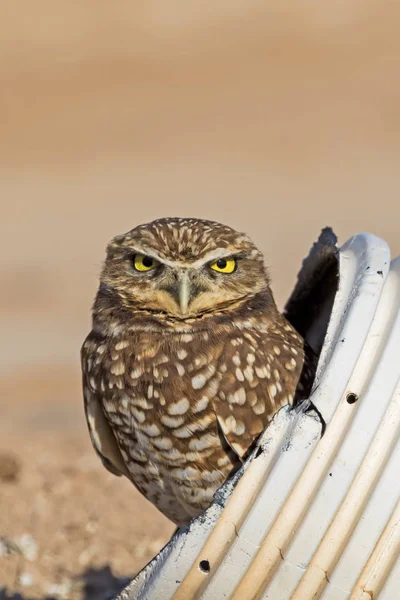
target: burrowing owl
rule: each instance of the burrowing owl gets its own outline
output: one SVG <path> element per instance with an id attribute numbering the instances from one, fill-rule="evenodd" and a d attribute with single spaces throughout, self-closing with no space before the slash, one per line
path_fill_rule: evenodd
<path id="1" fill-rule="evenodd" d="M 209 505 L 217 488 L 239 467 L 257 437 L 280 407 L 293 401 L 296 389 L 305 397 L 304 381 L 299 382 L 302 371 L 308 373 L 303 340 L 278 311 L 271 292 L 262 254 L 247 236 L 219 223 L 195 219 L 169 218 L 142 225 L 113 239 L 109 245 L 93 310 L 93 328 L 82 347 L 83 384 L 87 419 L 93 445 L 107 468 L 115 474 L 123 474 L 170 519 L 179 525 L 185 524 Z"/>

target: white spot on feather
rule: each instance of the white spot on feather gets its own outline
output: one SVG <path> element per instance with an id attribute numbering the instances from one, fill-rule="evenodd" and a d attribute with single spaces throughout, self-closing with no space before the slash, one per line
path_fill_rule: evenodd
<path id="1" fill-rule="evenodd" d="M 276 385 L 272 384 L 274 385 L 269 386 L 269 391 L 273 399 L 276 395 L 277 394 L 277 390 Z"/>
<path id="2" fill-rule="evenodd" d="M 243 382 L 245 378 L 244 379 L 244 375 L 242 371 L 238 366 L 235 371 L 236 377 L 239 381 Z"/>
<path id="3" fill-rule="evenodd" d="M 124 340 L 120 341 L 115 345 L 115 350 L 119 351 L 129 346 L 129 345 L 128 341 Z"/>
<path id="4" fill-rule="evenodd" d="M 163 450 L 167 450 L 172 449 L 173 445 L 171 440 L 168 438 L 158 438 L 154 440 L 153 441 L 153 445 L 157 447 L 158 449 Z"/>
<path id="5" fill-rule="evenodd" d="M 143 423 L 145 420 L 145 415 L 143 411 L 141 411 L 135 407 L 133 406 L 131 406 L 131 412 L 133 416 L 139 423 Z"/>
<path id="6" fill-rule="evenodd" d="M 166 415 L 161 415 L 160 420 L 163 424 L 167 426 L 167 427 L 174 428 L 181 426 L 184 422 L 184 418 L 180 416 L 175 417 Z"/>
<path id="7" fill-rule="evenodd" d="M 232 358 L 232 360 L 234 364 L 235 365 L 239 367 L 241 363 L 240 358 L 238 354 L 235 354 Z"/>
<path id="8" fill-rule="evenodd" d="M 247 356 L 247 362 L 250 366 L 251 365 L 255 362 L 255 355 L 251 353 L 250 352 Z"/>
<path id="9" fill-rule="evenodd" d="M 246 399 L 246 394 L 244 388 L 239 388 L 237 391 L 232 394 L 229 394 L 227 399 L 229 403 L 242 405 L 245 403 Z"/>
<path id="10" fill-rule="evenodd" d="M 154 437 L 160 435 L 161 431 L 160 430 L 156 424 L 151 424 L 141 427 L 141 431 L 145 433 L 151 437 Z"/>
<path id="11" fill-rule="evenodd" d="M 131 371 L 130 375 L 132 379 L 135 379 L 139 377 L 143 374 L 143 370 L 141 367 L 137 367 Z"/>
<path id="12" fill-rule="evenodd" d="M 266 378 L 267 376 L 267 372 L 266 367 L 255 367 L 255 371 L 257 376 L 261 379 Z"/>
<path id="13" fill-rule="evenodd" d="M 265 411 L 265 406 L 263 402 L 262 401 L 258 401 L 253 407 L 253 411 L 258 415 L 263 414 Z"/>
<path id="14" fill-rule="evenodd" d="M 239 420 L 237 420 L 236 425 L 233 430 L 233 432 L 237 435 L 242 435 L 245 431 L 245 426 L 243 422 Z"/>
<path id="15" fill-rule="evenodd" d="M 198 374 L 192 378 L 192 387 L 195 389 L 201 389 L 206 384 L 207 380 L 207 379 L 204 374 Z"/>
<path id="16" fill-rule="evenodd" d="M 183 398 L 178 401 L 179 402 L 171 403 L 168 407 L 168 413 L 171 415 L 180 415 L 184 414 L 188 411 L 190 404 L 187 398 Z"/>
<path id="17" fill-rule="evenodd" d="M 112 363 L 110 369 L 111 373 L 117 376 L 121 375 L 125 373 L 125 367 L 123 363 L 121 362 L 114 362 L 116 363 Z"/>
<path id="18" fill-rule="evenodd" d="M 182 376 L 185 374 L 185 369 L 183 365 L 179 363 L 176 363 L 175 366 L 179 375 Z"/>
<path id="19" fill-rule="evenodd" d="M 189 448 L 192 450 L 202 450 L 211 447 L 216 446 L 219 442 L 218 438 L 214 435 L 207 434 L 200 438 L 194 438 L 189 441 Z"/>
<path id="20" fill-rule="evenodd" d="M 197 413 L 202 411 L 206 409 L 209 403 L 209 399 L 207 396 L 203 396 L 200 400 L 196 402 L 193 408 L 193 413 Z"/>
<path id="21" fill-rule="evenodd" d="M 247 380 L 247 381 L 251 382 L 253 379 L 253 372 L 254 374 L 253 368 L 249 365 L 245 368 L 244 373 L 244 375 Z"/>
<path id="22" fill-rule="evenodd" d="M 223 474 L 219 471 L 204 471 L 202 474 L 202 479 L 205 481 L 212 483 L 219 482 L 223 482 L 224 478 Z"/>
<path id="23" fill-rule="evenodd" d="M 233 415 L 229 415 L 224 421 L 224 427 L 225 433 L 229 433 L 233 431 L 236 426 L 236 420 L 234 416 Z"/>
<path id="24" fill-rule="evenodd" d="M 176 478 L 179 480 L 195 480 L 200 478 L 200 472 L 196 469 L 190 466 L 189 466 L 185 468 L 175 468 L 171 469 L 170 473 L 172 477 Z"/>

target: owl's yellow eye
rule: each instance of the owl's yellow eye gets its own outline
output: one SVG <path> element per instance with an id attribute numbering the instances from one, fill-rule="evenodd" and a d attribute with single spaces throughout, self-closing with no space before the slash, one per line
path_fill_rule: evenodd
<path id="1" fill-rule="evenodd" d="M 140 254 L 135 254 L 133 263 L 136 270 L 142 272 L 149 271 L 155 268 L 159 264 L 156 260 L 149 256 Z"/>
<path id="2" fill-rule="evenodd" d="M 236 260 L 232 258 L 222 258 L 210 264 L 210 268 L 218 272 L 229 274 L 234 272 L 236 268 Z"/>

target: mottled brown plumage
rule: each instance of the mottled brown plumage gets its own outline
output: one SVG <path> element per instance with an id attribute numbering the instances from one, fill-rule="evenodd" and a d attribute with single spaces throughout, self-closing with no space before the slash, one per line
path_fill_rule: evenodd
<path id="1" fill-rule="evenodd" d="M 311 369 L 304 365 L 304 342 L 276 308 L 261 253 L 246 236 L 218 223 L 194 219 L 160 219 L 117 237 L 110 243 L 93 312 L 93 329 L 83 344 L 82 353 L 83 384 L 87 419 L 93 445 L 108 469 L 118 475 L 125 474 L 147 498 L 175 523 L 184 524 L 209 506 L 216 490 L 241 463 L 257 437 L 281 406 L 293 403 L 295 392 L 303 398 L 311 381 Z"/>

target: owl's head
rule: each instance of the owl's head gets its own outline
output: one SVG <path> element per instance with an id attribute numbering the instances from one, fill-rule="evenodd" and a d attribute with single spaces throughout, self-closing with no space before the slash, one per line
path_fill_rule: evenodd
<path id="1" fill-rule="evenodd" d="M 106 259 L 101 278 L 101 287 L 116 298 L 126 310 L 155 313 L 179 320 L 198 318 L 236 306 L 265 290 L 269 290 L 268 278 L 261 253 L 247 236 L 219 223 L 191 218 L 164 218 L 137 227 L 125 234 L 115 237 L 108 246 Z"/>

